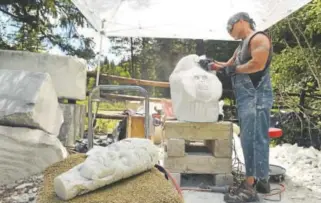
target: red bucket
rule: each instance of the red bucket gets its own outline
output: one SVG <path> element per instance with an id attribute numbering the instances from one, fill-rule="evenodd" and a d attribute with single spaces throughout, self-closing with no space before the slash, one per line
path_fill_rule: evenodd
<path id="1" fill-rule="evenodd" d="M 278 138 L 282 136 L 283 134 L 283 133 L 282 129 L 276 128 L 269 128 L 269 137 L 272 138 Z"/>
<path id="2" fill-rule="evenodd" d="M 164 113 L 167 118 L 175 118 L 174 112 L 173 111 L 172 104 L 171 100 L 162 100 L 162 105 Z"/>

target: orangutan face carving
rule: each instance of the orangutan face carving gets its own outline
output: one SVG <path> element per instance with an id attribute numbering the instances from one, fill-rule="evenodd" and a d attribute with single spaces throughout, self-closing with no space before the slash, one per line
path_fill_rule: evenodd
<path id="1" fill-rule="evenodd" d="M 177 118 L 182 120 L 189 121 L 205 122 L 210 121 L 216 121 L 217 119 L 216 112 L 218 115 L 218 106 L 218 102 L 221 96 L 222 92 L 222 85 L 221 83 L 215 74 L 206 71 L 201 68 L 198 63 L 198 56 L 194 55 L 190 55 L 185 57 L 180 60 L 172 73 L 170 77 L 171 92 L 171 96 L 173 104 L 173 110 Z M 212 111 L 215 113 L 208 114 Z"/>

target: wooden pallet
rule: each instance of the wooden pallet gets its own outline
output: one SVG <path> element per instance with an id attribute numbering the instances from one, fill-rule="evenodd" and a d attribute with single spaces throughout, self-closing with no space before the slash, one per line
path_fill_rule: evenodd
<path id="1" fill-rule="evenodd" d="M 166 140 L 165 156 L 164 161 L 164 167 L 174 175 L 179 183 L 182 174 L 208 174 L 213 176 L 214 184 L 219 185 L 229 184 L 233 182 L 233 176 L 231 175 L 232 169 L 232 132 L 233 127 L 231 122 L 203 123 L 187 122 L 183 122 L 175 120 L 170 121 L 166 121 L 164 127 L 164 136 Z"/>

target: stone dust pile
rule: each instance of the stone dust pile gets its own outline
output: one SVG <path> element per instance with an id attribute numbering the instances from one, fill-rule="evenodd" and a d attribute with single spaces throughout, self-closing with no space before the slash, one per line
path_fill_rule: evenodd
<path id="1" fill-rule="evenodd" d="M 53 183 L 55 177 L 65 172 L 84 161 L 86 157 L 84 154 L 73 154 L 63 161 L 56 163 L 46 169 L 44 173 L 44 180 L 37 199 L 36 203 L 60 203 L 64 202 L 73 203 L 145 203 L 182 203 L 184 202 L 175 189 L 171 182 L 165 179 L 164 175 L 155 168 L 141 174 L 99 189 L 95 191 L 82 195 L 68 201 L 62 201 L 55 195 Z"/>

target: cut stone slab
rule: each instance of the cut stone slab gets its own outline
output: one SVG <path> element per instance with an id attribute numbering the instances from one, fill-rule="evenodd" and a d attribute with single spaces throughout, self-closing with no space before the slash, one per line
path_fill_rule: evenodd
<path id="1" fill-rule="evenodd" d="M 0 50 L 0 69 L 8 69 L 23 70 L 39 72 L 47 72 L 51 77 L 58 97 L 61 98 L 79 100 L 84 100 L 86 97 L 86 88 L 87 66 L 85 60 L 74 57 L 68 56 L 63 56 L 53 55 L 42 53 L 35 53 L 19 51 Z"/>
<path id="2" fill-rule="evenodd" d="M 60 106 L 63 112 L 64 117 L 64 121 L 60 129 L 60 132 L 58 137 L 61 142 L 62 142 L 64 146 L 74 146 L 76 140 L 82 138 L 83 138 L 86 112 L 86 107 L 85 105 L 75 104 L 60 104 Z"/>
<path id="3" fill-rule="evenodd" d="M 51 76 L 47 73 L 33 72 L 18 70 L 8 70 L 4 69 L 0 71 L 0 125 L 16 127 L 26 127 L 43 130 L 54 135 L 58 136 L 63 119 L 62 111 L 59 105 L 56 93 L 52 83 Z"/>
<path id="4" fill-rule="evenodd" d="M 52 164 L 62 160 L 67 157 L 68 153 L 56 136 L 48 134 L 41 130 L 25 128 L 16 128 L 1 126 L 0 127 L 0 184 L 10 184 L 17 180 L 36 174 L 43 172 L 45 168 Z"/>

